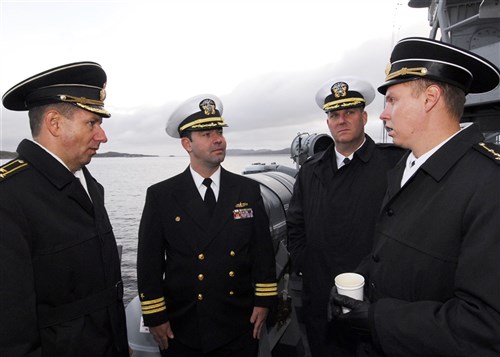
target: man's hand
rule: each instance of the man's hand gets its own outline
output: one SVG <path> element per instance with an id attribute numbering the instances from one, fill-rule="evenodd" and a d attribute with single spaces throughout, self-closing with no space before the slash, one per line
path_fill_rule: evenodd
<path id="1" fill-rule="evenodd" d="M 168 347 L 168 340 L 174 338 L 174 335 L 171 329 L 170 322 L 167 322 L 160 325 L 152 327 L 149 327 L 149 330 L 154 339 L 158 344 L 160 349 L 165 351 Z"/>
<path id="2" fill-rule="evenodd" d="M 269 310 L 268 308 L 260 307 L 254 307 L 253 312 L 251 316 L 250 321 L 254 325 L 253 334 L 253 338 L 258 339 L 260 338 L 260 333 L 263 325 L 267 317 Z"/>
<path id="3" fill-rule="evenodd" d="M 328 321 L 334 320 L 348 326 L 355 332 L 361 335 L 366 335 L 370 334 L 370 329 L 368 319 L 368 313 L 370 305 L 369 301 L 362 301 L 353 299 L 347 296 L 338 294 L 337 289 L 334 285 L 331 291 L 328 306 Z M 342 313 L 342 306 L 351 310 L 346 313 Z"/>

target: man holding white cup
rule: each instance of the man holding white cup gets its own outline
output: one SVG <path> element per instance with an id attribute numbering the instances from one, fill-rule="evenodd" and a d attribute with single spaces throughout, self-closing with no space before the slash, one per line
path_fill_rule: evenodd
<path id="1" fill-rule="evenodd" d="M 355 273 L 343 273 L 336 276 L 335 281 L 335 285 L 339 294 L 347 296 L 353 298 L 353 299 L 362 301 L 364 295 L 363 291 L 364 285 L 364 278 L 362 275 Z M 350 309 L 346 307 L 342 307 L 342 312 L 346 313 L 350 311 Z"/>
<path id="2" fill-rule="evenodd" d="M 367 337 L 357 345 L 358 356 L 500 356 L 500 271 L 498 267 L 500 227 L 500 152 L 495 145 L 487 143 L 476 124 L 460 125 L 466 94 L 483 93 L 497 89 L 500 79 L 500 70 L 493 64 L 476 54 L 448 44 L 424 38 L 407 38 L 398 42 L 392 53 L 385 83 L 378 90 L 386 96 L 386 107 L 380 116 L 395 144 L 412 150 L 388 175 L 388 188 L 377 223 L 372 252 L 356 269 L 367 281 L 369 299 L 359 301 L 341 294 L 336 287 L 331 289 L 328 317 Z M 344 314 L 339 307 L 346 307 L 352 310 Z"/>

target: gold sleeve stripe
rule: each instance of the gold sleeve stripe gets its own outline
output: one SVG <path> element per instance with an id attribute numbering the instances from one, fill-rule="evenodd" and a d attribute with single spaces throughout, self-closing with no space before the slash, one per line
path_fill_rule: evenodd
<path id="1" fill-rule="evenodd" d="M 256 283 L 256 287 L 259 288 L 259 287 L 263 288 L 270 287 L 277 287 L 277 283 Z"/>
<path id="2" fill-rule="evenodd" d="M 141 304 L 142 306 L 147 305 L 156 304 L 160 302 L 164 302 L 165 300 L 165 298 L 163 297 L 160 298 L 152 300 L 142 301 L 141 300 Z"/>
<path id="3" fill-rule="evenodd" d="M 164 306 L 162 307 L 157 309 L 151 310 L 146 310 L 145 312 L 144 308 L 142 311 L 143 315 L 146 315 L 155 313 L 160 312 L 166 310 L 166 307 Z"/>
<path id="4" fill-rule="evenodd" d="M 275 292 L 263 293 L 256 292 L 255 295 L 256 296 L 262 296 L 260 297 L 267 296 L 277 296 L 278 294 L 276 290 Z"/>
<path id="5" fill-rule="evenodd" d="M 275 283 L 256 283 L 255 294 L 255 296 L 265 297 L 266 296 L 277 296 L 278 294 L 277 290 L 278 288 L 276 281 Z"/>
<path id="6" fill-rule="evenodd" d="M 165 299 L 166 298 L 162 297 L 161 298 L 150 300 L 145 301 L 141 301 L 141 307 L 143 315 L 153 314 L 158 312 L 165 311 L 166 307 Z"/>
<path id="7" fill-rule="evenodd" d="M 162 303 L 154 304 L 155 305 L 142 306 L 142 309 L 143 311 L 147 311 L 163 307 L 167 306 L 166 305 L 163 301 Z"/>

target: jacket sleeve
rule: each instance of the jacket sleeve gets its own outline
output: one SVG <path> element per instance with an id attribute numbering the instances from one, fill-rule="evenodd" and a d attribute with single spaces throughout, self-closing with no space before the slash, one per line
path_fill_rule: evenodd
<path id="1" fill-rule="evenodd" d="M 146 326 L 156 326 L 168 321 L 167 308 L 163 291 L 163 286 L 165 263 L 165 250 L 161 216 L 158 203 L 150 187 L 147 192 L 146 196 L 146 200 L 139 228 L 139 237 L 137 259 L 137 278 L 139 295 L 144 322 Z"/>
<path id="2" fill-rule="evenodd" d="M 303 253 L 306 241 L 303 207 L 303 201 L 301 183 L 303 179 L 301 173 L 300 171 L 295 182 L 293 192 L 287 213 L 287 224 L 288 242 L 287 246 L 291 256 L 292 269 L 297 273 L 301 272 L 302 268 Z"/>
<path id="3" fill-rule="evenodd" d="M 22 209 L 17 206 L 14 199 L 10 199 L 5 191 L 1 191 L 0 212 L 0 319 L 3 328 L 0 333 L 0 356 L 41 356 L 41 346 L 37 323 L 36 306 L 36 298 L 32 262 L 29 226 L 22 213 Z"/>
<path id="4" fill-rule="evenodd" d="M 252 257 L 252 275 L 255 291 L 255 306 L 264 307 L 273 307 L 277 301 L 277 286 L 276 275 L 275 256 L 270 232 L 269 221 L 260 191 L 260 186 L 257 184 L 257 198 L 254 210 L 254 219 Z"/>

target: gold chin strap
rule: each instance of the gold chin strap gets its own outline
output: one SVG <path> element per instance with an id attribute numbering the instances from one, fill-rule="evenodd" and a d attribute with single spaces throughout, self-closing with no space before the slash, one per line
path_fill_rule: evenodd
<path id="1" fill-rule="evenodd" d="M 399 70 L 392 73 L 387 73 L 386 71 L 386 81 L 396 78 L 396 77 L 408 75 L 423 76 L 427 75 L 428 71 L 426 67 L 408 68 L 404 67 Z"/>
<path id="2" fill-rule="evenodd" d="M 77 97 L 69 95 L 59 95 L 59 99 L 64 102 L 74 103 L 78 103 L 87 105 L 91 105 L 104 106 L 104 102 L 100 100 L 96 100 L 90 99 L 83 97 Z"/>

